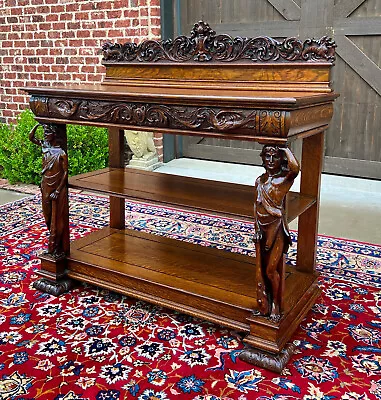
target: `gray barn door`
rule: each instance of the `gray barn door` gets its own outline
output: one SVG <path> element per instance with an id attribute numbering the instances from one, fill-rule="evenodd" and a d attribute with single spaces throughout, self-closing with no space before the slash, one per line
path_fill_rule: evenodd
<path id="1" fill-rule="evenodd" d="M 325 161 L 324 172 L 381 179 L 381 0 L 179 0 L 174 2 L 175 34 L 188 34 L 197 20 L 204 19 L 219 33 L 228 33 L 234 36 L 253 36 L 264 35 L 280 38 L 296 35 L 302 39 L 327 35 L 334 37 L 337 44 L 337 60 L 333 72 L 333 87 L 341 95 L 335 104 L 334 117 L 326 136 Z M 259 155 L 259 146 L 254 143 L 214 139 L 183 137 L 183 155 L 187 157 L 252 164 L 260 164 Z"/>

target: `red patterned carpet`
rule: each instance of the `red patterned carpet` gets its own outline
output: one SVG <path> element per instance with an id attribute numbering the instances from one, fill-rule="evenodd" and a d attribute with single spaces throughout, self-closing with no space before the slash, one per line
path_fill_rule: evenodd
<path id="1" fill-rule="evenodd" d="M 238 333 L 210 323 L 90 286 L 78 288 L 58 299 L 38 292 L 31 287 L 40 264 L 36 256 L 46 244 L 46 232 L 37 196 L 0 207 L 0 260 L 0 400 L 65 399 L 115 400 L 130 399 L 146 400 L 183 399 L 207 400 L 230 399 L 279 399 L 329 400 L 381 399 L 381 278 L 381 246 L 324 237 L 319 238 L 318 267 L 321 273 L 320 282 L 323 294 L 293 338 L 298 350 L 280 376 L 241 362 L 237 357 L 243 346 Z M 130 227 L 237 252 L 251 253 L 250 224 L 128 202 L 127 220 Z M 71 195 L 72 237 L 79 237 L 106 224 L 108 219 L 107 200 L 79 195 Z M 294 263 L 295 254 L 291 251 L 288 262 Z"/>

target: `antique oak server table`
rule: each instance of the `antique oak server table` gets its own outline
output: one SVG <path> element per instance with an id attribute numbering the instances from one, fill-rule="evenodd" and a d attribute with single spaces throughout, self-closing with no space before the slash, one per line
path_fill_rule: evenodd
<path id="1" fill-rule="evenodd" d="M 166 41 L 147 40 L 138 45 L 133 43 L 117 44 L 106 43 L 103 47 L 103 62 L 106 67 L 106 76 L 102 84 L 58 87 L 28 87 L 31 108 L 44 130 L 44 140 L 35 138 L 37 125 L 30 134 L 30 139 L 43 148 L 43 165 L 41 191 L 44 216 L 50 232 L 48 250 L 41 257 L 41 279 L 34 283 L 36 288 L 57 295 L 69 290 L 73 279 L 90 283 L 208 320 L 247 333 L 243 340 L 248 347 L 240 354 L 241 359 L 275 371 L 281 371 L 294 349 L 288 341 L 319 295 L 315 268 L 320 180 L 322 164 L 324 132 L 332 116 L 333 102 L 337 96 L 330 87 L 330 70 L 334 60 L 335 44 L 330 38 L 299 40 L 291 37 L 280 42 L 267 37 L 243 38 L 216 33 L 201 20 L 194 26 L 190 37 L 182 36 Z M 124 168 L 124 132 L 125 128 L 176 134 L 254 141 L 263 144 L 264 173 L 255 182 L 255 187 L 182 177 Z M 256 258 L 125 229 L 125 198 L 253 220 L 253 240 L 256 250 Z M 108 127 L 110 160 L 108 168 L 67 179 L 66 123 Z M 110 223 L 108 227 L 70 243 L 67 186 L 110 195 Z M 299 217 L 296 266 L 286 265 L 285 256 L 290 243 L 287 222 Z M 302 139 L 302 157 L 300 166 L 288 146 L 295 139 Z M 288 192 L 300 168 L 301 172 L 300 193 Z"/>

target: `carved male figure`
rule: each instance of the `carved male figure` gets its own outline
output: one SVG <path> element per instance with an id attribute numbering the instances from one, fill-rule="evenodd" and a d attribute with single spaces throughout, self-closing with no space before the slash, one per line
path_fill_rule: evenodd
<path id="1" fill-rule="evenodd" d="M 60 141 L 57 132 L 57 125 L 37 124 L 31 131 L 28 138 L 35 144 L 41 146 L 43 155 L 41 190 L 42 196 L 42 207 L 45 220 L 50 233 L 48 248 L 48 253 L 55 258 L 59 258 L 63 253 L 63 247 L 62 242 L 65 223 L 64 214 L 67 207 L 67 187 L 68 165 L 67 155 L 60 145 Z M 42 126 L 44 130 L 44 140 L 40 140 L 35 137 L 38 126 Z"/>
<path id="2" fill-rule="evenodd" d="M 254 218 L 255 224 L 255 234 L 258 265 L 261 277 L 258 281 L 258 299 L 260 311 L 265 314 L 269 314 L 272 319 L 280 315 L 284 288 L 284 254 L 286 254 L 291 241 L 285 214 L 285 198 L 299 172 L 299 164 L 290 149 L 269 145 L 265 145 L 262 151 L 261 155 L 266 172 L 257 178 L 255 185 Z"/>

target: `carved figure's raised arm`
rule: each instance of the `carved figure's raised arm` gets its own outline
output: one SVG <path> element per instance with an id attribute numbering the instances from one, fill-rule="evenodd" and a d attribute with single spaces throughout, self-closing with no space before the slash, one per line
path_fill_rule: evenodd
<path id="1" fill-rule="evenodd" d="M 37 123 L 32 129 L 29 134 L 29 140 L 33 143 L 37 145 L 42 146 L 43 141 L 36 138 L 35 135 L 36 132 L 39 126 L 41 126 L 41 124 Z"/>
<path id="2" fill-rule="evenodd" d="M 280 148 L 282 150 L 283 150 L 287 160 L 289 171 L 287 176 L 290 180 L 295 178 L 298 174 L 300 170 L 300 166 L 298 161 L 295 157 L 291 150 L 288 147 Z"/>

